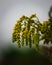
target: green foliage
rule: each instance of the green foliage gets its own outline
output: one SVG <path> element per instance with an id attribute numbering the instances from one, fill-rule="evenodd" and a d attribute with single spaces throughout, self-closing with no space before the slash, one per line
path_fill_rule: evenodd
<path id="1" fill-rule="evenodd" d="M 25 45 L 23 44 L 25 44 L 31 48 L 32 46 L 33 45 L 37 47 L 38 46 L 40 41 L 44 39 L 45 41 L 42 43 L 47 43 L 47 45 L 50 41 L 52 44 L 52 19 L 48 19 L 47 21 L 43 21 L 43 23 L 41 23 L 36 15 L 37 14 L 33 14 L 29 17 L 25 16 L 23 16 L 18 20 L 17 20 L 13 30 L 12 37 L 12 42 L 17 42 L 19 48 L 20 47 Z"/>
<path id="2" fill-rule="evenodd" d="M 43 34 L 42 39 L 45 39 L 44 43 L 47 43 L 47 45 L 50 41 L 52 44 L 52 24 L 51 19 L 48 19 L 48 21 L 44 21 L 42 24 L 41 29 L 41 33 Z"/>

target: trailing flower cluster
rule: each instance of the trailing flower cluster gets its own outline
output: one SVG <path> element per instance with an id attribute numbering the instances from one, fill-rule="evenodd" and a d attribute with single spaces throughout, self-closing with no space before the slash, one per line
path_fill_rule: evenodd
<path id="1" fill-rule="evenodd" d="M 35 15 L 37 14 L 33 14 L 29 17 L 25 16 L 23 16 L 18 20 L 17 20 L 12 33 L 12 42 L 17 42 L 19 48 L 20 47 L 21 47 L 25 45 L 25 44 L 31 48 L 33 46 L 31 45 L 38 46 L 39 42 L 44 39 L 44 43 L 43 41 L 44 45 L 46 42 L 48 44 L 50 41 L 52 44 L 52 19 L 48 19 L 47 21 L 43 21 L 43 23 L 40 23 L 40 22 L 37 16 Z"/>

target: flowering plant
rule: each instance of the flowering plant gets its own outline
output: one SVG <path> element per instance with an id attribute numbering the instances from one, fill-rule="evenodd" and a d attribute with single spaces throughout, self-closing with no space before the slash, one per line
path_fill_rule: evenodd
<path id="1" fill-rule="evenodd" d="M 50 18 L 46 21 L 43 21 L 43 23 L 41 23 L 36 15 L 37 14 L 33 14 L 29 17 L 26 16 L 22 16 L 19 20 L 17 20 L 12 33 L 12 42 L 17 42 L 19 48 L 20 47 L 21 47 L 25 45 L 25 44 L 31 48 L 34 44 L 34 47 L 38 47 L 40 41 L 43 40 L 44 40 L 43 44 L 46 44 L 44 43 L 48 44 L 50 41 L 52 44 L 52 18 Z"/>

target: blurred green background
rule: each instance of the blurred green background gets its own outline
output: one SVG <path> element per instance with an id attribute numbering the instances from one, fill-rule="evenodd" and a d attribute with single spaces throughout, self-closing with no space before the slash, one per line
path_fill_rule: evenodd
<path id="1" fill-rule="evenodd" d="M 39 50 L 37 50 L 35 48 L 28 48 L 28 47 L 17 48 L 15 45 L 9 45 L 4 47 L 2 50 L 2 60 L 1 60 L 1 65 L 52 65 L 52 62 L 49 60 L 48 56 L 45 55 L 45 54 L 42 53 L 41 51 L 39 52 Z M 41 53 L 40 52 L 41 52 Z"/>

